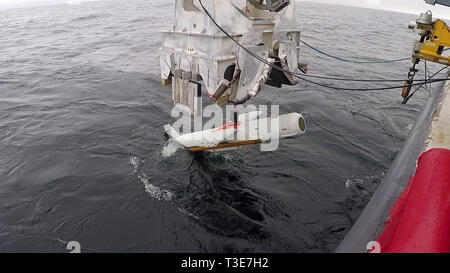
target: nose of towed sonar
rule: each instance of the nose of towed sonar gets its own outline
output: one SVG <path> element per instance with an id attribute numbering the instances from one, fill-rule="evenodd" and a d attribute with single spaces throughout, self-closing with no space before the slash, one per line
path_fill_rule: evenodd
<path id="1" fill-rule="evenodd" d="M 306 130 L 306 121 L 303 116 L 300 115 L 299 119 L 298 120 L 299 129 L 304 133 Z"/>

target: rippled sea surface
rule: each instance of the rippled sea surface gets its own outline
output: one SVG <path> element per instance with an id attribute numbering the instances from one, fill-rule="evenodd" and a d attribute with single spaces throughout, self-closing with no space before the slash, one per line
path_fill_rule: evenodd
<path id="1" fill-rule="evenodd" d="M 173 157 L 163 157 L 161 152 L 167 141 L 161 128 L 170 121 L 170 87 L 161 87 L 159 73 L 160 31 L 170 28 L 174 1 L 129 0 L 89 2 L 78 5 L 52 5 L 0 11 L 0 252 L 66 252 L 67 241 L 79 241 L 84 252 L 332 252 L 363 209 L 398 152 L 428 95 L 425 89 L 406 106 L 400 103 L 400 90 L 370 92 L 335 91 L 302 82 L 299 86 L 280 89 L 265 87 L 254 104 L 281 104 L 281 113 L 300 112 L 307 118 L 309 129 L 305 137 L 285 140 L 278 151 L 261 154 L 257 146 L 225 154 L 195 154 L 180 150 Z M 336 6 L 301 3 L 297 5 L 298 20 L 304 40 L 330 53 L 349 58 L 392 59 L 408 57 L 416 36 L 405 27 L 414 15 Z M 364 78 L 405 78 L 410 62 L 364 65 L 334 61 L 303 47 L 302 55 L 312 74 Z M 380 85 L 341 83 L 332 84 L 349 87 L 374 87 Z"/>

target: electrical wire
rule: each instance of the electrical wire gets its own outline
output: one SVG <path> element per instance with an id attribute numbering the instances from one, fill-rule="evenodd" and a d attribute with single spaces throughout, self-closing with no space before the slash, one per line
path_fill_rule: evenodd
<path id="1" fill-rule="evenodd" d="M 419 89 L 424 85 L 426 85 L 426 83 L 424 83 L 420 85 L 407 97 L 406 101 L 407 101 L 414 96 Z M 439 70 L 430 77 L 429 76 L 429 80 L 430 80 L 435 76 L 440 73 L 445 69 L 449 67 L 447 66 L 445 66 Z"/>
<path id="2" fill-rule="evenodd" d="M 336 90 L 353 91 L 368 91 L 389 90 L 402 88 L 407 87 L 404 85 L 400 86 L 396 86 L 377 88 L 344 88 L 332 86 L 321 83 L 316 82 L 303 78 L 308 76 L 286 70 L 276 65 L 269 62 L 247 48 L 241 44 L 221 26 L 218 24 L 203 4 L 201 0 L 199 0 L 199 3 L 206 14 L 216 27 L 220 30 L 230 39 L 237 45 L 245 51 L 251 56 L 268 66 L 281 72 L 290 74 L 292 76 L 309 83 L 323 87 Z M 409 86 L 423 86 L 424 84 L 437 82 L 449 80 L 448 78 L 444 79 L 436 79 L 427 81 L 417 80 L 421 83 L 412 84 Z M 333 78 L 336 79 L 350 81 L 379 81 L 377 80 L 353 79 Z M 308 75 L 314 77 L 325 79 L 332 79 L 332 77 L 318 76 Z"/>
<path id="3" fill-rule="evenodd" d="M 328 85 L 321 83 L 308 80 L 298 76 L 298 78 L 302 80 L 311 84 L 316 85 L 327 88 L 336 90 L 349 91 L 376 91 L 387 90 L 398 89 L 406 87 L 405 85 L 399 86 L 382 87 L 378 88 L 347 88 L 339 87 Z M 407 86 L 415 87 L 413 86 L 422 86 L 428 83 L 442 82 L 443 81 L 450 80 L 450 78 L 448 79 L 438 79 L 428 80 L 424 82 L 420 83 L 416 83 Z"/>
<path id="4" fill-rule="evenodd" d="M 347 59 L 346 59 L 332 55 L 321 50 L 313 46 L 302 40 L 299 41 L 311 49 L 323 55 L 330 57 L 330 58 L 345 62 L 357 64 L 374 64 L 387 63 L 398 62 L 402 61 L 411 60 L 411 57 L 398 59 L 389 60 L 369 61 L 358 61 Z"/>
<path id="5" fill-rule="evenodd" d="M 390 63 L 411 60 L 411 57 L 397 59 L 389 60 L 368 61 L 357 61 L 335 56 L 325 52 L 313 46 L 302 40 L 299 41 L 311 49 L 321 54 L 331 58 L 337 60 L 350 63 L 359 64 L 371 64 Z M 450 50 L 450 48 L 447 48 L 442 51 L 445 51 Z"/>
<path id="6" fill-rule="evenodd" d="M 344 78 L 325 76 L 303 74 L 302 77 L 306 77 L 313 78 L 330 80 L 339 81 L 358 82 L 405 82 L 405 79 L 360 79 Z M 424 82 L 427 80 L 421 79 L 415 79 L 414 82 Z M 450 80 L 450 78 L 444 78 L 440 80 Z"/>

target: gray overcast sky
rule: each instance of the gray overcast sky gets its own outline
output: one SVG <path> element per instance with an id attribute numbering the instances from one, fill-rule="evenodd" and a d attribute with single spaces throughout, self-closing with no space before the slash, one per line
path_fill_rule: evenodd
<path id="1" fill-rule="evenodd" d="M 90 1 L 95 1 L 93 0 L 0 0 L 0 8 L 20 7 L 36 5 L 40 4 L 55 3 L 64 3 L 73 4 L 85 2 Z"/>
<path id="2" fill-rule="evenodd" d="M 440 6 L 441 5 L 432 6 L 425 3 L 424 0 L 299 0 L 297 1 L 318 2 L 336 4 L 355 6 L 391 10 L 417 14 L 427 11 L 428 9 L 432 11 L 435 16 L 450 19 L 450 7 Z M 43 3 L 74 3 L 87 1 L 89 0 L 0 0 L 0 8 L 17 7 Z M 148 0 L 151 1 L 165 1 L 163 0 Z"/>
<path id="3" fill-rule="evenodd" d="M 433 6 L 425 3 L 424 0 L 300 0 L 298 1 L 315 2 L 337 4 L 363 7 L 379 9 L 383 9 L 403 12 L 415 14 L 419 14 L 428 10 L 431 10 L 436 17 L 441 17 L 446 19 L 450 19 L 450 7 L 443 6 L 439 5 Z"/>

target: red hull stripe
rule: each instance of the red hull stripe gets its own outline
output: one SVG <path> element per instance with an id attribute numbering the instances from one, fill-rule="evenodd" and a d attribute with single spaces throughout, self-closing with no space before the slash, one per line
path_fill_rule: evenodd
<path id="1" fill-rule="evenodd" d="M 433 149 L 422 154 L 419 159 L 417 170 L 408 187 L 397 201 L 390 213 L 390 219 L 387 223 L 384 232 L 378 240 L 381 246 L 381 251 L 385 253 L 450 253 L 450 150 L 444 149 Z"/>

